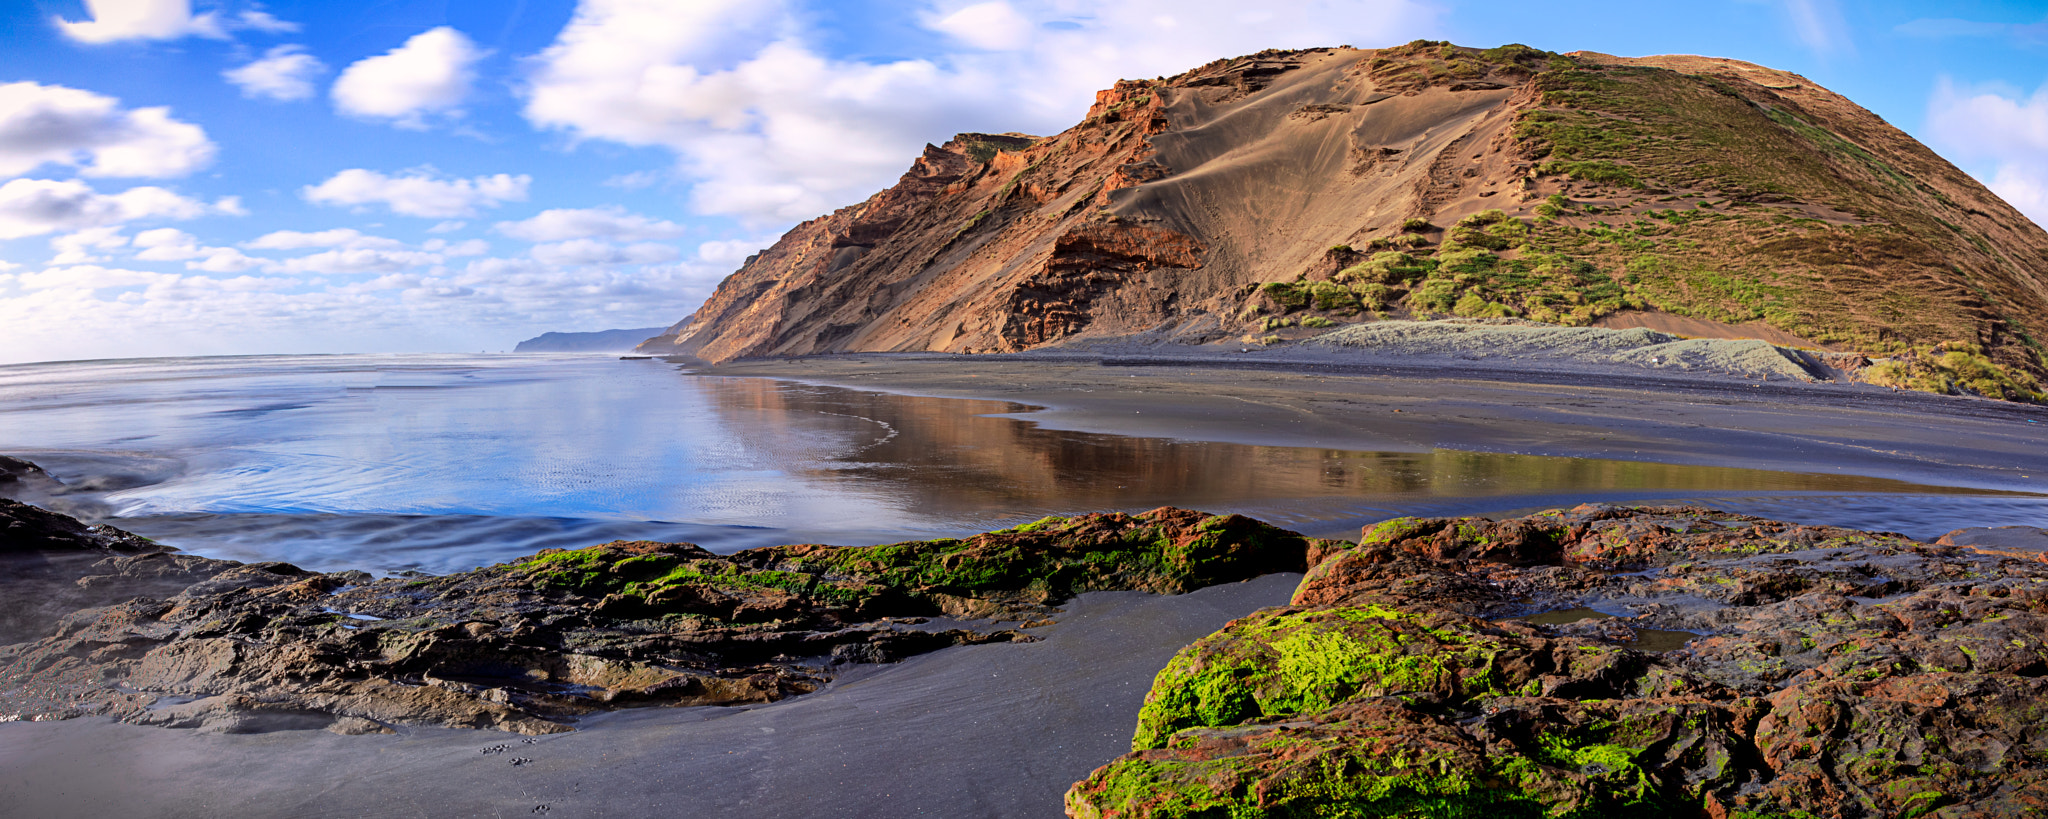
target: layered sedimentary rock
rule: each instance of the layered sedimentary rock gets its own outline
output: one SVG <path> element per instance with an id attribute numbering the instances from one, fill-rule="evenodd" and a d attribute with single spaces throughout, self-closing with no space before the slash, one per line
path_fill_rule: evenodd
<path id="1" fill-rule="evenodd" d="M 2039 560 L 1913 541 L 1900 536 L 1775 522 L 1690 508 L 1581 508 L 1516 519 L 1397 519 L 1366 528 L 1360 545 L 1328 555 L 1304 578 L 1290 605 L 1244 617 L 1183 651 L 1158 677 L 1139 718 L 1132 750 L 1069 791 L 1066 810 L 1074 817 L 1301 816 L 2021 816 L 2048 808 L 2048 735 L 2040 714 L 2048 680 L 2048 569 Z"/>
<path id="2" fill-rule="evenodd" d="M 1103 514 L 1058 518 L 969 538 L 870 547 L 782 546 L 720 556 L 689 544 L 621 542 L 572 551 L 552 550 L 520 561 L 447 576 L 374 578 L 359 572 L 321 574 L 278 563 L 249 565 L 156 552 L 73 567 L 79 589 L 113 591 L 15 645 L 0 646 L 0 717 L 46 719 L 101 713 L 137 723 L 236 731 L 325 726 L 344 732 L 378 731 L 394 724 L 432 724 L 538 733 L 570 730 L 562 719 L 621 704 L 728 705 L 768 702 L 814 690 L 845 664 L 886 662 L 952 645 L 1033 639 L 1013 626 L 1049 623 L 1057 603 L 1082 591 L 1138 589 L 1169 593 L 1305 567 L 1308 552 L 1327 545 L 1238 516 L 1213 516 L 1170 508 L 1139 515 Z M 114 529 L 94 534 L 67 518 L 22 506 L 21 518 L 56 521 L 64 532 L 126 542 Z M 86 547 L 68 540 L 24 549 L 66 553 Z M 133 585 L 136 578 L 171 584 L 168 589 Z"/>
<path id="3" fill-rule="evenodd" d="M 1397 48 L 1276 51 L 1216 62 L 1168 79 L 1123 81 L 1099 94 L 1085 121 L 1053 137 L 968 134 L 927 150 L 898 184 L 861 203 L 799 225 L 728 278 L 701 309 L 639 350 L 719 361 L 737 357 L 855 351 L 1008 352 L 1091 338 L 1134 336 L 1201 341 L 1244 335 L 1271 342 L 1371 316 L 1515 316 L 1578 326 L 1624 314 L 1663 328 L 1702 327 L 1875 355 L 1871 381 L 2024 399 L 2038 394 L 2048 330 L 2048 234 L 1952 165 L 1863 108 L 1796 75 L 1728 59 L 1555 54 L 1513 45 L 1484 51 L 1422 41 Z"/>

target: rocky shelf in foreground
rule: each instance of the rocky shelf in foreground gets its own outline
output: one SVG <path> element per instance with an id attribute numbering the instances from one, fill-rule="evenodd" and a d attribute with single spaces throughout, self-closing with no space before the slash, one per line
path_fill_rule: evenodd
<path id="1" fill-rule="evenodd" d="M 687 544 L 624 542 L 541 555 L 452 575 L 384 578 L 201 558 L 11 501 L 0 501 L 0 553 L 15 589 L 66 601 L 112 595 L 60 618 L 20 614 L 7 624 L 35 635 L 0 650 L 0 719 L 106 715 L 133 723 L 232 731 L 323 727 L 349 734 L 412 724 L 559 733 L 575 716 L 626 704 L 729 705 L 765 702 L 813 691 L 850 663 L 884 662 L 957 644 L 1023 640 L 1076 592 L 1121 589 L 1174 593 L 1279 571 L 1308 570 L 1289 606 L 1260 610 L 1183 650 L 1158 676 L 1139 715 L 1132 750 L 1073 786 L 1065 801 L 1071 817 L 1826 817 L 2035 815 L 2048 806 L 2048 569 L 2040 529 L 1961 530 L 1932 545 L 1892 534 L 1790 524 L 1687 507 L 1581 507 L 1509 520 L 1396 518 L 1365 529 L 1359 543 L 1310 539 L 1246 518 L 1177 510 L 1055 518 L 973 537 L 868 547 L 780 546 L 720 556 Z"/>
<path id="2" fill-rule="evenodd" d="M 382 731 L 403 723 L 488 728 L 534 734 L 567 731 L 566 718 L 626 704 L 727 705 L 768 702 L 817 689 L 847 663 L 886 662 L 952 645 L 1034 639 L 1020 629 L 1051 622 L 1055 604 L 1085 590 L 1137 590 L 1171 593 L 1307 567 L 1307 556 L 1347 544 L 1310 539 L 1246 518 L 1164 508 L 1140 515 L 1100 514 L 1054 519 L 970 537 L 869 547 L 781 546 L 718 555 L 686 543 L 617 542 L 579 550 L 556 550 L 459 574 L 375 579 L 363 572 L 315 573 L 282 563 L 242 564 L 187 555 L 107 527 L 94 527 L 24 504 L 0 500 L 0 555 L 37 570 L 41 590 L 68 585 L 71 598 L 98 588 L 110 593 L 66 617 L 19 618 L 29 640 L 0 648 L 0 720 L 107 715 L 129 722 L 232 732 L 324 727 L 346 733 Z"/>
<path id="3" fill-rule="evenodd" d="M 1289 606 L 1261 610 L 1184 649 L 1158 676 L 1138 719 L 1132 752 L 1099 769 L 1067 793 L 1067 814 L 1084 819 L 1191 817 L 2011 817 L 2048 812 L 2048 571 L 2035 553 L 1914 542 L 1902 536 L 1782 523 L 1697 509 L 1583 507 L 1514 519 L 1395 519 L 1366 528 L 1358 546 L 1332 554 L 1309 571 Z M 1699 634 L 1678 648 L 1673 631 Z"/>

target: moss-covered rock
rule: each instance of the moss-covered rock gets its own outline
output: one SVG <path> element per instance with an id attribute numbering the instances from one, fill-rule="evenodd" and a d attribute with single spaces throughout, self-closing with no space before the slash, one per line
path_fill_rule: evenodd
<path id="1" fill-rule="evenodd" d="M 861 548 L 810 546 L 780 547 L 736 554 L 736 560 L 841 578 L 853 578 L 916 597 L 945 594 L 1046 603 L 1091 590 L 1142 590 L 1170 594 L 1275 572 L 1304 570 L 1310 550 L 1326 544 L 1240 515 L 1215 515 L 1164 507 L 1141 515 L 1110 513 L 1046 518 L 1029 524 L 957 540 L 921 541 Z"/>
<path id="2" fill-rule="evenodd" d="M 1317 713 L 1350 699 L 1386 697 L 1459 708 L 1480 698 L 1568 689 L 1614 694 L 1613 680 L 1631 678 L 1642 668 L 1641 658 L 1622 649 L 1590 642 L 1555 642 L 1459 615 L 1408 612 L 1375 605 L 1298 609 L 1270 609 L 1232 623 L 1228 628 L 1185 649 L 1160 673 L 1140 713 L 1133 749 L 1161 747 L 1174 732 L 1193 727 L 1217 727 Z"/>
<path id="3" fill-rule="evenodd" d="M 768 702 L 814 690 L 846 663 L 885 662 L 954 645 L 1034 639 L 1018 629 L 983 623 L 934 630 L 923 619 L 938 614 L 1045 623 L 1059 601 L 1092 589 L 1176 593 L 1274 572 L 1303 570 L 1308 557 L 1350 545 L 1310 539 L 1245 518 L 1166 508 L 1140 515 L 1102 514 L 1055 518 L 984 535 L 874 547 L 780 546 L 719 555 L 687 543 L 617 542 L 576 550 L 549 550 L 515 562 L 446 576 L 372 579 L 362 573 L 316 574 L 280 564 L 246 566 L 228 561 L 160 567 L 177 556 L 154 553 L 111 558 L 127 574 L 147 573 L 172 585 L 146 588 L 154 596 L 101 599 L 53 635 L 54 620 L 27 637 L 42 640 L 0 649 L 0 715 L 63 716 L 100 712 L 143 723 L 233 722 L 244 704 L 381 723 L 423 723 L 541 733 L 567 729 L 559 720 L 599 708 L 635 703 L 722 705 Z M 211 697 L 205 705 L 179 710 L 150 709 L 158 696 Z M 71 519 L 21 506 L 74 536 L 99 538 Z M 105 562 L 91 568 L 104 591 L 141 588 L 107 582 Z"/>
<path id="4" fill-rule="evenodd" d="M 1584 506 L 1508 520 L 1399 518 L 1365 528 L 1357 547 L 1331 553 L 1305 576 L 1291 604 L 1242 618 L 1184 650 L 1159 674 L 1140 713 L 1132 751 L 1069 789 L 1066 810 L 1075 817 L 1630 817 L 1634 816 L 1979 817 L 2034 815 L 2048 803 L 2048 640 L 2048 564 L 1999 554 L 1919 543 L 1897 535 L 1782 523 L 1700 509 Z"/>
<path id="5" fill-rule="evenodd" d="M 1180 731 L 1161 747 L 1143 749 L 1099 770 L 1067 793 L 1068 815 L 1083 819 L 1111 817 L 1470 817 L 1615 817 L 1696 815 L 1711 793 L 1733 789 L 1741 769 L 1732 763 L 1756 709 L 1631 700 L 1567 705 L 1551 699 L 1506 697 L 1489 700 L 1484 717 L 1464 720 L 1405 698 L 1360 696 L 1320 712 L 1315 719 Z M 1683 776 L 1660 777 L 1665 770 L 1683 770 Z"/>

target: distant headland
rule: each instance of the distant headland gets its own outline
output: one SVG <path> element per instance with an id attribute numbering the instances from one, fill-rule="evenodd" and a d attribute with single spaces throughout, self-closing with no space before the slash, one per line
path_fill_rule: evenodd
<path id="1" fill-rule="evenodd" d="M 637 345 L 663 332 L 665 327 L 633 329 L 619 329 L 591 332 L 548 332 L 536 337 L 522 341 L 513 350 L 518 353 L 567 352 L 617 352 L 630 351 Z"/>

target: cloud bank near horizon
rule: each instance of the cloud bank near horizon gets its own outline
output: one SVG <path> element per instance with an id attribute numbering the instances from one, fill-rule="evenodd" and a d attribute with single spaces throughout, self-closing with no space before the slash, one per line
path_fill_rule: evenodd
<path id="1" fill-rule="evenodd" d="M 1428 0 L 1320 0 L 1249 7 L 1220 0 L 947 0 L 855 7 L 809 0 L 579 0 L 545 24 L 507 4 L 450 4 L 450 19 L 305 5 L 289 21 L 248 0 L 85 0 L 85 16 L 16 14 L 24 48 L 0 59 L 20 81 L 0 84 L 0 322 L 21 339 L 0 360 L 128 354 L 139 337 L 165 353 L 503 347 L 536 331 L 665 325 L 689 311 L 728 271 L 790 224 L 860 200 L 895 181 L 924 145 L 963 131 L 1057 132 L 1077 122 L 1098 90 L 1121 78 L 1173 75 L 1215 59 L 1273 48 L 1383 45 L 1442 35 L 1478 14 Z M 2036 92 L 1944 81 L 1925 99 L 1931 142 L 1981 166 L 1992 187 L 2038 220 L 2048 213 L 2048 86 Z M 1727 0 L 1780 27 L 1777 37 L 1823 60 L 1857 61 L 1876 30 L 1916 41 L 2003 38 L 2021 48 L 2039 40 L 2040 25 L 1928 18 L 1875 30 L 1840 0 Z M 41 67 L 98 61 L 105 70 L 44 74 Z M 133 64 L 174 77 L 125 79 Z"/>

